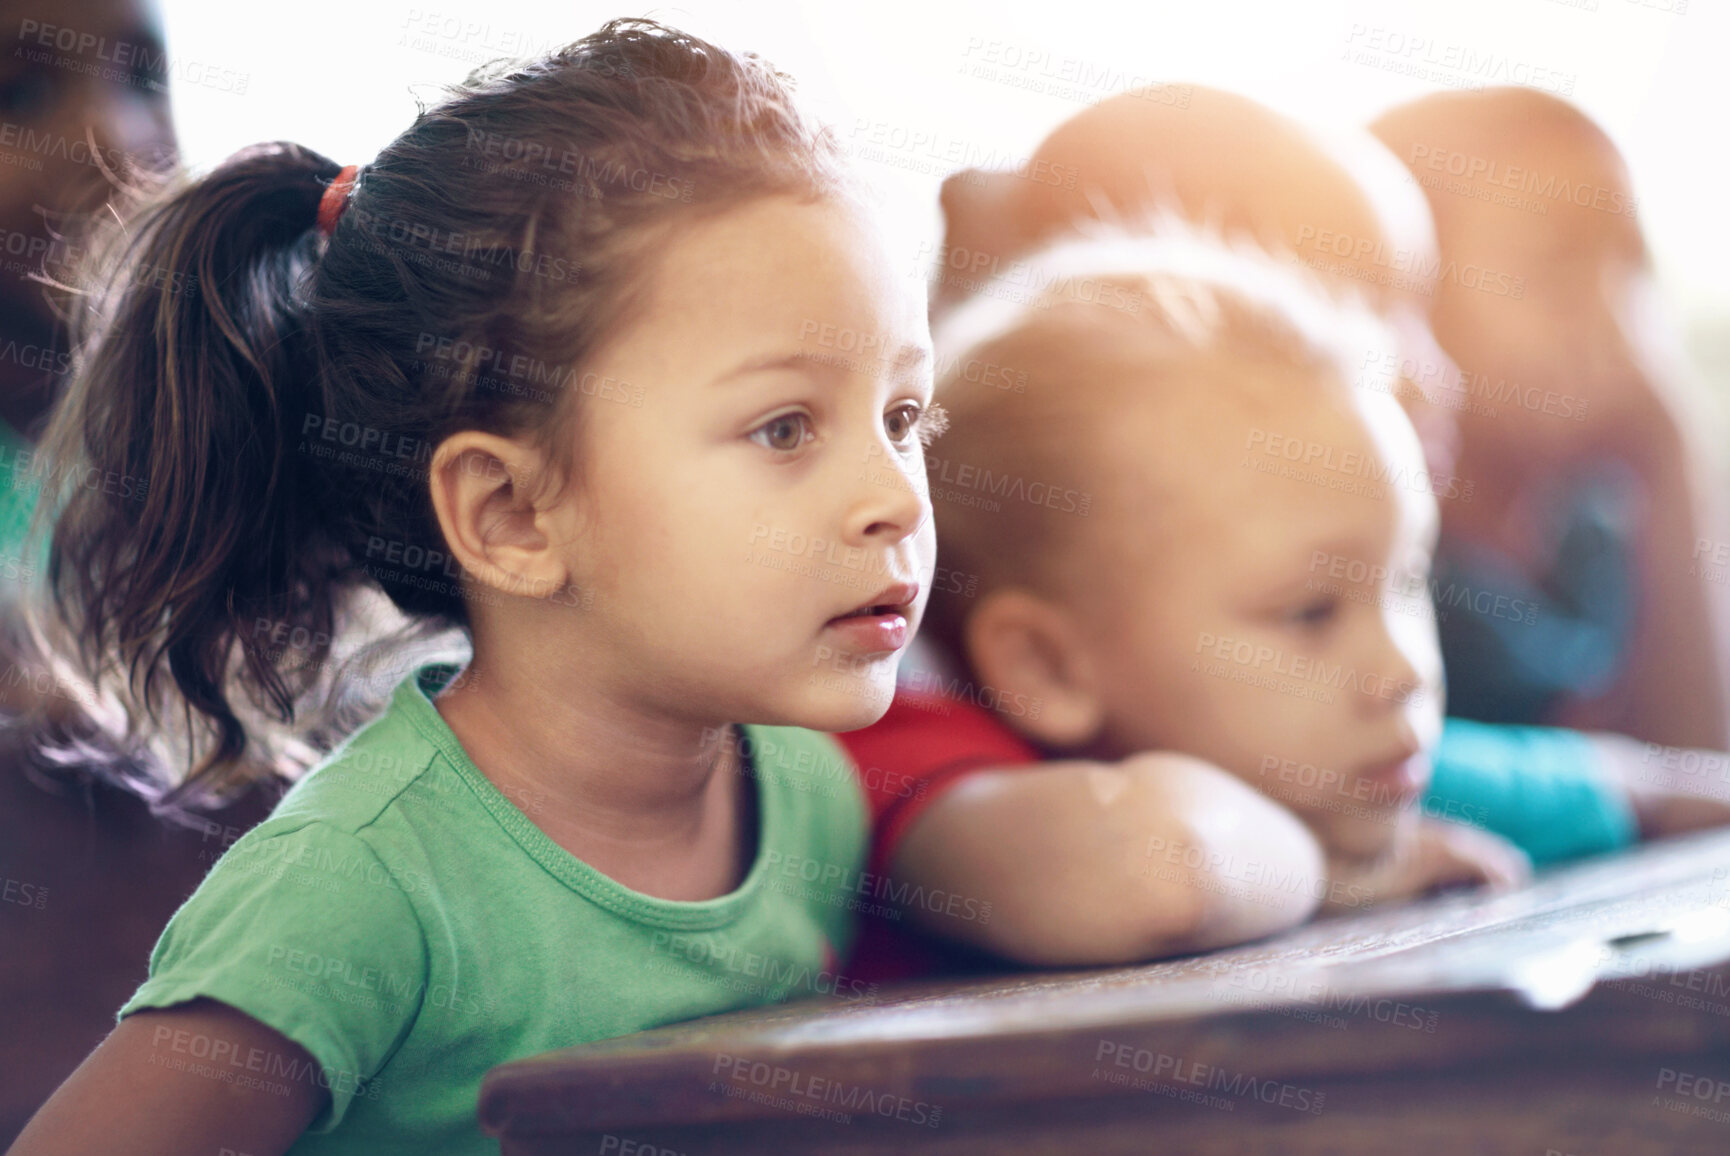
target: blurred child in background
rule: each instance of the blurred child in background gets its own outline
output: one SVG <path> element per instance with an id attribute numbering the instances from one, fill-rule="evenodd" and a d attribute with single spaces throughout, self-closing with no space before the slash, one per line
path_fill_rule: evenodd
<path id="1" fill-rule="evenodd" d="M 1498 499 L 1453 465 L 1459 438 L 1453 421 L 1469 383 L 1429 334 L 1428 317 L 1440 284 L 1458 284 L 1438 255 L 1424 198 L 1391 155 L 1366 136 L 1321 137 L 1241 97 L 1186 85 L 1112 98 L 1061 125 L 1034 154 L 1044 170 L 1069 174 L 1064 181 L 1036 182 L 1010 174 L 962 173 L 944 185 L 947 231 L 938 279 L 939 317 L 980 298 L 1025 300 L 1039 280 L 1027 262 L 1031 250 L 1088 220 L 1143 222 L 1156 209 L 1259 243 L 1364 298 L 1398 335 L 1355 371 L 1399 394 L 1417 422 L 1445 533 L 1452 512 L 1496 508 Z M 1619 845 L 1641 824 L 1650 833 L 1717 821 L 1722 805 L 1672 776 L 1659 775 L 1639 748 L 1604 735 L 1590 741 L 1558 731 L 1472 727 L 1459 722 L 1448 730 L 1449 783 L 1469 771 L 1494 780 L 1495 825 L 1518 837 L 1539 862 Z M 879 794 L 875 863 L 885 873 L 915 815 L 952 781 L 1024 761 L 1031 748 L 1002 741 L 1006 732 L 981 713 L 942 706 L 943 719 L 896 710 L 878 727 L 845 737 L 863 763 L 881 762 L 884 779 L 917 789 Z M 1042 876 L 1042 899 L 1052 911 L 1087 910 L 1088 872 L 1062 869 L 1072 849 L 1059 845 L 1018 860 L 1019 877 Z M 1039 781 L 996 778 L 998 821 L 1019 793 L 1089 806 L 1094 798 L 1081 779 L 1052 771 Z M 1513 604 L 1521 609 L 1517 628 L 1548 637 L 1572 625 L 1569 608 L 1539 597 L 1512 598 L 1498 589 L 1488 601 L 1485 616 Z M 1415 587 L 1438 604 L 1431 617 L 1443 622 L 1471 616 L 1484 594 L 1453 578 L 1444 582 L 1424 578 Z M 919 949 L 878 922 L 868 925 L 865 947 L 870 964 L 897 975 Z M 1431 809 L 1456 818 L 1492 818 L 1485 803 L 1437 797 Z M 1012 936 L 973 926 L 963 938 L 1020 958 Z M 1175 819 L 1155 808 L 1111 829 L 1157 831 Z M 1110 855 L 1101 840 L 1082 838 L 1072 852 L 1093 862 Z M 983 581 L 945 552 L 943 573 L 965 577 L 968 591 Z M 1002 687 L 990 687 L 1000 721 L 1023 727 L 1003 706 Z M 1188 934 L 1161 939 L 1160 952 L 1196 946 Z M 956 637 L 934 660 L 940 668 L 965 650 Z M 1585 818 L 1571 827 L 1554 824 L 1559 806 Z M 1058 437 L 1057 432 L 1023 429 L 1002 436 Z M 952 347 L 946 355 L 979 366 L 986 362 Z M 1299 766 L 1291 774 L 1316 782 L 1325 773 Z M 1629 810 L 1627 775 L 1641 806 L 1638 818 Z M 1026 381 L 1001 365 L 992 379 Z M 956 380 L 975 384 L 991 375 L 973 371 Z M 1184 881 L 1208 890 L 1205 870 Z M 1216 888 L 1187 907 L 1218 902 Z M 1522 795 L 1521 767 L 1530 767 L 1529 794 Z M 965 676 L 943 685 L 979 688 Z M 1303 794 L 1288 782 L 1275 797 Z M 1162 96 L 1180 90 L 1181 104 Z"/>
<path id="2" fill-rule="evenodd" d="M 1630 840 L 1730 821 L 1730 804 L 1695 785 L 1660 782 L 1645 748 L 1624 736 L 1443 721 L 1444 684 L 1431 577 L 1439 501 L 1458 481 L 1431 471 L 1383 356 L 1399 339 L 1372 311 L 1337 301 L 1309 278 L 1254 251 L 1173 229 L 1157 239 L 1113 233 L 1060 244 L 1028 259 L 1027 296 L 980 294 L 939 326 L 940 390 L 954 423 L 930 465 L 946 570 L 969 580 L 937 584 L 928 638 L 954 666 L 905 690 L 883 722 L 843 737 L 858 762 L 917 785 L 889 804 L 873 856 L 895 887 L 988 904 L 990 919 L 966 918 L 967 904 L 907 905 L 915 924 L 993 954 L 1031 962 L 1105 963 L 1192 949 L 1217 933 L 1219 912 L 1282 888 L 1333 911 L 1358 910 L 1447 882 L 1512 882 L 1537 863 L 1625 846 Z M 1219 802 L 1172 789 L 1149 810 L 1128 775 L 1151 751 L 1201 759 L 1291 810 L 1315 836 L 1328 867 L 1316 876 L 1292 872 L 1231 824 Z"/>
<path id="3" fill-rule="evenodd" d="M 40 715 L 75 713 L 77 698 L 21 641 L 20 601 L 42 577 L 45 553 L 25 542 L 38 494 L 52 467 L 35 442 L 71 366 L 70 338 L 60 314 L 67 304 L 53 286 L 69 281 L 87 217 L 122 205 L 121 188 L 174 162 L 168 58 L 156 5 L 128 0 L 0 0 L 0 28 L 10 48 L 0 56 L 0 711 L 6 718 L 0 745 L 0 870 L 29 888 L 30 902 L 0 904 L 0 1023 L 0 1149 L 9 1144 L 40 1104 L 113 1027 L 113 1011 L 145 978 L 150 946 L 226 842 L 263 817 L 281 790 L 267 782 L 226 808 L 197 816 L 197 827 L 158 818 L 139 794 L 91 774 L 81 763 L 43 768 L 30 755 Z"/>
<path id="4" fill-rule="evenodd" d="M 1486 500 L 1448 506 L 1444 514 L 1443 583 L 1539 604 L 1536 622 L 1475 611 L 1473 598 L 1441 621 L 1443 644 L 1455 688 L 1454 709 L 1470 717 L 1509 722 L 1554 721 L 1685 747 L 1723 748 L 1730 740 L 1727 728 L 1723 572 L 1711 562 L 1724 531 L 1705 451 L 1711 429 L 1658 293 L 1627 168 L 1610 138 L 1572 105 L 1534 89 L 1496 88 L 1429 96 L 1384 113 L 1372 129 L 1404 163 L 1434 212 L 1443 274 L 1435 283 L 1433 319 L 1437 336 L 1458 364 L 1460 450 L 1455 472 L 1476 481 Z"/>

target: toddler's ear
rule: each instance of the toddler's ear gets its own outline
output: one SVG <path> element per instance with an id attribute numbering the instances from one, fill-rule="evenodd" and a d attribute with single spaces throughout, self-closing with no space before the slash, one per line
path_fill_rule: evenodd
<path id="1" fill-rule="evenodd" d="M 940 188 L 940 202 L 950 234 L 968 238 L 989 235 L 1011 227 L 1014 215 L 1011 206 L 1019 189 L 1018 178 L 1014 173 L 970 168 L 947 176 Z"/>
<path id="2" fill-rule="evenodd" d="M 995 589 L 983 596 L 963 627 L 963 642 L 973 673 L 1003 701 L 1027 701 L 1038 708 L 1005 715 L 1003 720 L 1044 746 L 1057 750 L 1083 748 L 1097 736 L 1105 716 L 1096 670 L 1072 617 L 1060 606 L 1027 590 L 1012 587 Z"/>
<path id="3" fill-rule="evenodd" d="M 944 259 L 968 264 L 974 256 L 1003 258 L 1024 248 L 1029 239 L 1021 225 L 1019 199 L 1025 181 L 1010 172 L 969 169 L 947 176 L 940 189 L 940 202 L 944 216 Z M 946 276 L 939 281 L 937 295 L 943 305 L 961 296 L 961 278 Z"/>
<path id="4" fill-rule="evenodd" d="M 454 561 L 460 566 L 464 577 L 501 593 L 524 597 L 546 597 L 565 588 L 570 578 L 566 561 L 553 542 L 560 535 L 549 533 L 551 519 L 536 498 L 544 489 L 542 455 L 523 441 L 467 429 L 447 437 L 435 450 L 429 471 L 435 514 Z"/>

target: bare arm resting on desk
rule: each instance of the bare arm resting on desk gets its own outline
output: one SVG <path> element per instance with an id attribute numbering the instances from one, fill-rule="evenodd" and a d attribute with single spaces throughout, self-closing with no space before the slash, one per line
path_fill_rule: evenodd
<path id="1" fill-rule="evenodd" d="M 283 1035 L 229 1006 L 211 999 L 198 999 L 171 1008 L 136 1012 L 122 1021 L 40 1109 L 11 1148 L 7 1156 L 81 1156 L 101 1152 L 146 1156 L 182 1156 L 190 1152 L 215 1153 L 226 1149 L 254 1156 L 280 1156 L 297 1140 L 323 1106 L 329 1094 L 311 1081 L 287 1081 L 288 1093 L 246 1087 L 167 1066 L 167 1060 L 194 1060 L 190 1046 L 177 1050 L 176 1041 L 206 1040 L 207 1057 L 219 1046 L 230 1045 L 242 1057 L 255 1048 L 268 1055 L 284 1057 L 298 1071 L 317 1070 L 309 1054 Z"/>
<path id="2" fill-rule="evenodd" d="M 1290 812 L 1209 764 L 1187 756 L 1160 753 L 1135 756 L 1115 764 L 1073 760 L 973 774 L 939 798 L 912 824 L 894 853 L 891 869 L 898 880 L 993 904 L 989 921 L 969 920 L 913 907 L 909 912 L 927 931 L 1021 962 L 1046 966 L 1119 963 L 1224 946 L 1268 935 L 1306 920 L 1318 904 L 1312 886 L 1289 889 L 1262 883 L 1261 879 L 1316 880 L 1322 872 L 1322 854 L 1314 837 Z"/>
<path id="3" fill-rule="evenodd" d="M 1730 823 L 1730 753 L 1661 746 L 1613 734 L 1589 735 L 1612 782 L 1627 792 L 1642 838 L 1656 838 Z"/>
<path id="4" fill-rule="evenodd" d="M 909 916 L 929 932 L 1018 962 L 1048 966 L 1118 964 L 1233 945 L 1282 931 L 1316 914 L 1347 914 L 1451 884 L 1512 885 L 1528 873 L 1523 855 L 1497 837 L 1462 825 L 1410 817 L 1410 827 L 1387 856 L 1361 861 L 1329 857 L 1308 827 L 1286 808 L 1204 760 L 1164 752 L 1140 754 L 1115 764 L 1076 760 L 970 773 L 915 820 L 894 851 L 890 869 L 899 882 L 992 904 L 989 921 L 957 917 L 914 904 Z"/>

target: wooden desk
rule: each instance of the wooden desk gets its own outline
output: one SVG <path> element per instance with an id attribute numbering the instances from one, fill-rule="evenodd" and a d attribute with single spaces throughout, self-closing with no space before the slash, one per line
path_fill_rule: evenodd
<path id="1" fill-rule="evenodd" d="M 808 1001 L 699 1020 L 499 1066 L 486 1079 L 479 1118 L 508 1156 L 579 1153 L 651 1156 L 720 1152 L 1163 1153 L 1730 1153 L 1730 833 L 1718 832 L 1556 870 L 1522 891 L 1489 899 L 1461 894 L 1347 920 L 1318 923 L 1246 948 L 1132 968 L 1013 976 L 896 988 L 869 1005 Z"/>

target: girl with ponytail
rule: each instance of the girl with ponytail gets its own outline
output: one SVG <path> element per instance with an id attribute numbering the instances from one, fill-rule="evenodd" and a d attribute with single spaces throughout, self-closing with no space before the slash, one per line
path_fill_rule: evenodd
<path id="1" fill-rule="evenodd" d="M 854 769 L 825 735 L 870 724 L 888 707 L 898 658 L 922 611 L 935 552 L 921 447 L 937 427 L 922 293 L 890 257 L 831 136 L 798 113 L 787 80 L 764 63 L 646 21 L 618 21 L 548 57 L 481 69 L 369 163 L 352 169 L 294 144 L 261 145 L 159 196 L 112 238 L 85 301 L 74 379 L 50 429 L 51 611 L 42 630 L 99 701 L 123 707 L 108 744 L 166 768 L 174 798 L 229 794 L 285 757 L 270 728 L 292 734 L 330 689 L 324 673 L 382 595 L 422 631 L 462 630 L 472 646 L 466 667 L 430 662 L 409 669 L 381 713 L 299 781 L 267 820 L 235 842 L 166 928 L 115 1030 L 26 1128 L 14 1152 L 469 1153 L 495 1150 L 473 1118 L 481 1076 L 501 1061 L 800 993 L 858 994 L 837 976 L 866 830 Z"/>

